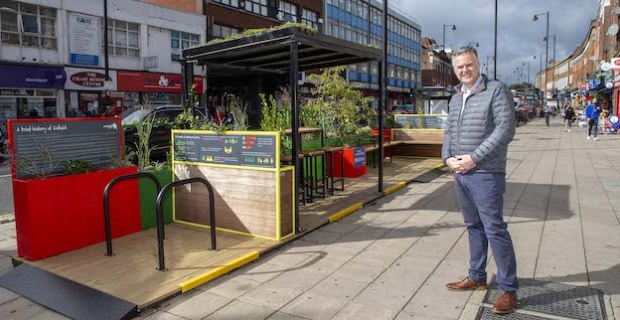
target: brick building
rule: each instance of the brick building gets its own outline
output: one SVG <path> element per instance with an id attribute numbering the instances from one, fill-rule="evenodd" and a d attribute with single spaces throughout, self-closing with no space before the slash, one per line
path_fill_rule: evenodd
<path id="1" fill-rule="evenodd" d="M 453 71 L 450 59 L 444 50 L 437 51 L 433 48 L 437 46 L 436 40 L 424 37 L 422 41 L 421 70 L 422 69 L 422 87 L 437 86 L 446 87 L 458 84 L 458 80 Z"/>

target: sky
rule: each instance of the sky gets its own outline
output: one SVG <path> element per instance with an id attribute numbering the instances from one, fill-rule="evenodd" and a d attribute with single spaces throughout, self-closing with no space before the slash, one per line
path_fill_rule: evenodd
<path id="1" fill-rule="evenodd" d="M 568 57 L 585 38 L 591 20 L 598 16 L 599 0 L 498 0 L 498 48 L 497 73 L 500 80 L 509 84 L 516 83 L 518 76 L 515 70 L 523 66 L 524 76 L 520 78 L 527 80 L 528 61 L 530 72 L 530 82 L 535 83 L 535 73 L 541 70 L 541 54 L 543 65 L 545 58 L 545 44 L 543 40 L 546 34 L 546 15 L 539 16 L 539 21 L 533 22 L 534 14 L 549 12 L 550 20 L 549 60 L 553 60 L 553 35 L 556 35 L 556 60 L 561 61 Z M 482 71 L 486 73 L 485 65 L 488 57 L 489 65 L 489 74 L 493 76 L 494 23 L 495 1 L 491 0 L 388 0 L 389 6 L 394 6 L 415 20 L 422 27 L 422 36 L 432 38 L 438 43 L 442 43 L 444 25 L 456 24 L 456 30 L 452 32 L 451 27 L 446 27 L 446 48 L 457 48 L 470 43 L 479 45 L 477 49 Z"/>

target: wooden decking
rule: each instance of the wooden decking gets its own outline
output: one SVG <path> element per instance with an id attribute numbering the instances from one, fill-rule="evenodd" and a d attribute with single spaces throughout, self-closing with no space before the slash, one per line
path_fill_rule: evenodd
<path id="1" fill-rule="evenodd" d="M 24 261 L 61 276 L 132 302 L 142 308 L 153 304 L 181 291 L 180 283 L 204 274 L 213 269 L 252 252 L 262 252 L 277 245 L 277 242 L 263 239 L 217 231 L 218 251 L 210 251 L 209 229 L 173 223 L 166 227 L 165 255 L 168 272 L 157 271 L 157 250 L 156 231 L 152 229 L 113 240 L 115 257 L 105 257 L 105 242 L 35 262 Z M 333 195 L 302 207 L 300 211 L 300 226 L 306 230 L 311 230 L 325 223 L 328 217 L 354 204 L 377 198 L 377 170 L 370 165 L 366 176 L 354 179 L 346 179 L 345 191 L 338 191 Z M 392 162 L 384 161 L 384 190 L 403 182 L 407 182 L 436 169 L 441 163 L 437 158 L 394 158 Z"/>

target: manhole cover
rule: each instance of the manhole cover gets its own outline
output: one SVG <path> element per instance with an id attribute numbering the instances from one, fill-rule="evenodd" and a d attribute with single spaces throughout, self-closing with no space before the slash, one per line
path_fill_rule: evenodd
<path id="1" fill-rule="evenodd" d="M 549 319 L 536 316 L 524 314 L 514 313 L 503 315 L 493 313 L 491 308 L 481 307 L 477 315 L 476 320 L 547 320 Z"/>
<path id="2" fill-rule="evenodd" d="M 558 283 L 528 279 L 520 279 L 520 288 L 518 291 L 518 308 L 557 316 L 583 320 L 605 320 L 606 318 L 603 300 L 603 292 L 597 289 L 586 287 L 574 286 Z M 484 302 L 490 304 L 494 304 L 498 296 L 498 292 L 494 278 L 491 283 L 491 288 L 487 293 Z"/>

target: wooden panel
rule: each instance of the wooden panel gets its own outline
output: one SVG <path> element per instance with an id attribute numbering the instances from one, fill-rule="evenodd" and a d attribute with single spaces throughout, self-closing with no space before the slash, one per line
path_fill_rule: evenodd
<path id="1" fill-rule="evenodd" d="M 281 173 L 280 177 L 281 195 L 280 200 L 281 216 L 280 231 L 281 237 L 285 237 L 293 232 L 293 195 L 292 188 L 293 171 L 286 171 Z"/>
<path id="2" fill-rule="evenodd" d="M 444 138 L 444 130 L 399 130 L 393 129 L 394 140 L 399 141 L 433 141 L 437 142 L 442 143 Z"/>
<path id="3" fill-rule="evenodd" d="M 205 178 L 213 185 L 215 196 L 216 227 L 273 238 L 276 238 L 276 194 L 275 185 L 276 173 L 274 172 L 203 166 L 192 166 L 176 164 L 175 169 L 175 176 L 177 180 L 192 177 L 200 177 Z M 205 225 L 211 224 L 208 214 L 208 191 L 204 186 L 197 184 L 189 186 L 177 187 L 175 191 L 175 220 Z"/>
<path id="4" fill-rule="evenodd" d="M 441 157 L 441 144 L 419 142 L 421 143 L 410 142 L 412 143 L 408 143 L 402 144 L 393 148 L 393 155 L 398 156 L 409 156 L 432 157 Z"/>

